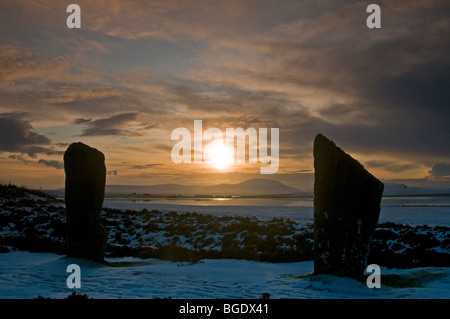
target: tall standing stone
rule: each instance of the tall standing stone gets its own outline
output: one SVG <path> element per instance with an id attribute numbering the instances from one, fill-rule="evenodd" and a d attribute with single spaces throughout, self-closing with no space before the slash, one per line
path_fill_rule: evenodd
<path id="1" fill-rule="evenodd" d="M 107 232 L 105 228 L 101 223 L 100 216 L 104 198 L 106 177 L 105 157 L 101 152 L 82 143 L 74 143 L 69 146 L 64 155 L 64 167 L 66 175 L 65 193 L 67 235 L 68 255 L 78 257 L 102 261 L 104 257 L 106 242 Z"/>
<path id="2" fill-rule="evenodd" d="M 330 274 L 361 279 L 366 267 L 373 234 L 379 219 L 380 205 L 384 184 L 372 175 L 357 161 L 343 151 L 323 135 L 317 134 L 314 143 L 314 164 L 315 172 L 314 195 L 314 274 Z"/>

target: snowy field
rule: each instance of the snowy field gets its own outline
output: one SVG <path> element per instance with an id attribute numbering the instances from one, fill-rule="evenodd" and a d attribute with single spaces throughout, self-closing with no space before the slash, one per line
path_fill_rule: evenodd
<path id="1" fill-rule="evenodd" d="M 81 288 L 75 291 L 80 294 L 86 294 L 92 298 L 196 298 L 241 299 L 260 298 L 263 293 L 269 293 L 271 299 L 307 299 L 356 298 L 371 299 L 375 298 L 402 299 L 450 299 L 450 267 L 381 268 L 381 289 L 369 289 L 364 282 L 326 275 L 313 276 L 313 261 L 270 263 L 240 259 L 201 259 L 195 262 L 177 262 L 152 258 L 144 259 L 130 257 L 108 258 L 106 265 L 53 253 L 33 253 L 10 248 L 10 252 L 0 253 L 0 298 L 34 298 L 38 297 L 65 298 L 75 290 L 67 288 L 66 280 L 69 275 L 66 271 L 68 264 L 78 264 L 81 268 Z M 194 212 L 220 216 L 250 216 L 262 221 L 278 217 L 287 218 L 299 224 L 297 228 L 313 222 L 313 209 L 311 201 L 298 206 L 285 204 L 281 206 L 269 205 L 260 206 L 244 205 L 215 205 L 211 203 L 199 205 L 178 205 L 174 203 L 135 202 L 125 201 L 106 201 L 104 207 L 126 210 L 155 209 L 168 214 L 146 214 L 127 217 L 127 213 L 110 213 L 109 226 L 127 236 L 132 233 L 145 235 L 141 218 L 147 217 L 157 219 L 165 228 L 164 219 L 172 222 L 181 216 L 168 213 L 173 210 L 180 214 L 186 212 Z M 15 202 L 4 200 L 2 206 L 5 223 L 0 234 L 6 236 L 26 234 L 31 231 L 35 236 L 43 232 L 45 236 L 59 238 L 60 234 L 55 234 L 51 224 L 62 226 L 60 203 L 34 202 L 33 194 Z M 383 201 L 379 223 L 390 222 L 407 225 L 450 226 L 450 198 L 391 198 Z M 441 245 L 449 239 L 441 230 L 433 230 Z M 26 218 L 14 226 L 11 218 L 25 213 Z M 29 219 L 33 221 L 34 227 L 18 227 Z M 114 245 L 115 241 L 112 233 L 110 240 Z M 180 243 L 183 238 L 179 236 Z"/>
<path id="2" fill-rule="evenodd" d="M 175 211 L 179 213 L 190 212 L 203 213 L 222 216 L 252 216 L 262 220 L 272 219 L 274 217 L 283 217 L 301 223 L 313 223 L 313 203 L 312 199 L 299 201 L 295 200 L 259 199 L 259 205 L 256 205 L 255 199 L 249 199 L 247 202 L 244 198 L 239 200 L 232 199 L 225 201 L 228 205 L 225 205 L 220 201 L 204 201 L 199 205 L 197 201 L 191 200 L 165 200 L 166 203 L 162 200 L 143 202 L 145 201 L 105 200 L 104 207 L 124 210 L 128 209 L 135 210 L 145 209 L 150 210 L 154 209 L 163 212 Z M 450 226 L 450 197 L 439 197 L 435 198 L 425 197 L 416 197 L 397 198 L 384 198 L 382 202 L 379 223 L 388 222 L 392 222 L 404 224 L 408 224 L 412 226 L 420 225 L 437 226 Z M 222 203 L 218 206 L 218 202 Z"/>
<path id="3" fill-rule="evenodd" d="M 190 298 L 194 299 L 213 298 L 241 299 L 260 298 L 263 293 L 269 293 L 272 299 L 329 298 L 363 298 L 426 299 L 430 298 L 439 299 L 450 297 L 450 268 L 427 267 L 402 270 L 381 268 L 381 289 L 370 289 L 363 283 L 350 279 L 326 275 L 312 276 L 313 262 L 279 263 L 275 264 L 241 260 L 206 260 L 193 264 L 169 262 L 155 259 L 117 258 L 108 259 L 114 266 L 109 266 L 89 261 L 48 253 L 33 253 L 16 251 L 0 255 L 0 298 L 33 298 L 40 297 L 65 298 L 75 290 L 67 288 L 66 283 L 67 276 L 66 267 L 73 262 L 81 267 L 81 289 L 75 289 L 78 294 L 86 294 L 92 298 Z"/>

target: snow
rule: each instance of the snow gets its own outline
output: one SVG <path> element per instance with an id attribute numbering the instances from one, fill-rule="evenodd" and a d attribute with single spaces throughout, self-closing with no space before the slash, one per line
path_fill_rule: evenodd
<path id="1" fill-rule="evenodd" d="M 41 200 L 45 201 L 47 198 L 41 195 L 33 194 L 28 193 L 27 196 L 28 200 L 29 199 L 37 201 L 35 200 Z"/>
<path id="2" fill-rule="evenodd" d="M 233 216 L 237 215 L 242 216 L 256 217 L 263 221 L 278 217 L 288 218 L 294 221 L 305 224 L 313 222 L 313 206 L 293 206 L 246 206 L 197 205 L 156 204 L 149 202 L 111 201 L 106 200 L 103 207 L 123 210 L 132 209 L 137 210 L 141 210 L 145 208 L 150 211 L 154 209 L 164 212 L 175 211 L 179 213 L 190 212 L 204 213 L 221 216 Z M 450 227 L 450 198 L 436 198 L 432 199 L 426 198 L 421 199 L 415 198 L 387 198 L 381 207 L 379 223 L 388 222 L 392 222 L 412 225 L 410 226 L 422 225 L 437 226 L 437 225 Z M 442 199 L 446 203 L 441 203 Z"/>
<path id="3" fill-rule="evenodd" d="M 421 298 L 448 298 L 450 290 L 450 268 L 433 267 L 408 269 L 404 270 L 381 268 L 381 289 L 369 289 L 366 284 L 352 279 L 327 275 L 312 276 L 314 262 L 276 263 L 265 263 L 252 261 L 223 259 L 219 260 L 204 260 L 195 264 L 171 262 L 154 259 L 122 258 L 113 258 L 106 260 L 117 266 L 112 266 L 50 253 L 34 253 L 19 251 L 14 251 L 0 255 L 0 298 L 35 298 L 39 296 L 57 298 L 65 298 L 74 291 L 80 294 L 86 294 L 92 298 L 161 298 L 170 297 L 176 299 L 181 298 L 204 299 L 202 298 L 235 299 L 259 298 L 264 293 L 269 293 L 272 299 L 328 298 Z M 66 279 L 70 274 L 65 272 L 68 264 L 78 264 L 81 269 L 81 289 L 69 289 L 66 284 Z M 415 286 L 395 287 L 383 284 L 383 275 L 387 278 L 398 276 L 416 280 Z M 128 266 L 119 266 L 125 262 L 130 262 Z"/>
<path id="4" fill-rule="evenodd" d="M 75 290 L 66 287 L 67 266 L 74 263 L 80 265 L 82 287 L 74 291 L 95 298 L 238 298 L 258 298 L 264 293 L 269 293 L 272 298 L 386 298 L 401 299 L 448 298 L 450 294 L 450 267 L 445 268 L 435 267 L 403 269 L 381 268 L 381 289 L 369 289 L 365 284 L 351 279 L 326 275 L 312 276 L 314 262 L 268 263 L 245 260 L 222 259 L 218 260 L 202 260 L 195 264 L 165 261 L 156 259 L 118 258 L 107 259 L 110 265 L 48 253 L 35 253 L 13 250 L 7 253 L 0 253 L 0 298 L 35 298 L 39 296 L 58 298 L 65 298 Z M 173 219 L 169 218 L 170 211 L 207 213 L 218 216 L 244 216 L 255 217 L 262 222 L 278 217 L 288 218 L 298 224 L 292 234 L 300 232 L 300 228 L 313 222 L 313 205 L 295 206 L 292 202 L 282 206 L 271 205 L 261 206 L 184 205 L 135 202 L 106 201 L 104 206 L 124 210 L 158 209 L 168 214 L 150 214 L 152 222 L 165 224 Z M 391 198 L 384 201 L 381 210 L 379 223 L 388 222 L 411 225 L 450 226 L 450 207 L 446 198 L 405 198 L 401 199 Z M 152 245 L 159 243 L 167 244 L 170 239 L 165 230 L 146 234 L 142 228 L 135 228 L 135 235 L 131 236 L 121 219 L 112 214 L 111 218 L 124 227 L 123 238 L 129 240 L 131 245 L 140 244 L 136 234 L 141 233 L 140 238 Z M 223 234 L 209 232 L 204 236 L 211 239 L 211 248 L 219 250 L 218 241 Z M 150 220 L 144 220 L 142 215 L 130 215 L 129 218 L 139 225 L 147 225 Z M 178 233 L 179 242 L 186 247 L 191 247 L 190 238 Z M 19 233 L 11 222 L 0 233 L 10 234 Z M 439 241 L 444 241 L 445 230 L 435 232 Z M 109 241 L 114 238 L 116 232 L 110 232 Z M 388 244 L 395 245 L 397 240 L 388 240 Z M 392 233 L 401 232 L 393 228 Z M 428 230 L 417 231 L 424 234 Z"/>

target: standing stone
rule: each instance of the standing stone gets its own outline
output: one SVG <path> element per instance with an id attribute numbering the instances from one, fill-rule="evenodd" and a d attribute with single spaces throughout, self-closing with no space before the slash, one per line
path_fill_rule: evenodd
<path id="1" fill-rule="evenodd" d="M 99 261 L 103 261 L 105 251 L 107 232 L 105 228 L 100 221 L 100 216 L 104 198 L 106 176 L 105 157 L 101 152 L 82 143 L 74 143 L 69 146 L 64 155 L 64 167 L 66 175 L 65 193 L 67 235 L 68 255 L 70 256 L 91 259 Z"/>
<path id="2" fill-rule="evenodd" d="M 323 135 L 317 134 L 314 143 L 314 164 L 315 172 L 314 195 L 314 274 L 330 274 L 362 279 L 366 267 L 373 234 L 379 219 L 380 205 L 384 184 L 372 175 L 357 161 L 343 151 Z"/>

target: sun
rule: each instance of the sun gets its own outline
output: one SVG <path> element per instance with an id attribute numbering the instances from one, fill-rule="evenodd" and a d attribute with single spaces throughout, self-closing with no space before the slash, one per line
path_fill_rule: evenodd
<path id="1" fill-rule="evenodd" d="M 234 154 L 232 150 L 228 147 L 227 147 L 221 142 L 216 141 L 207 145 L 205 149 L 205 158 L 206 162 L 210 164 L 217 169 L 223 170 L 228 167 L 233 163 L 234 159 Z"/>

